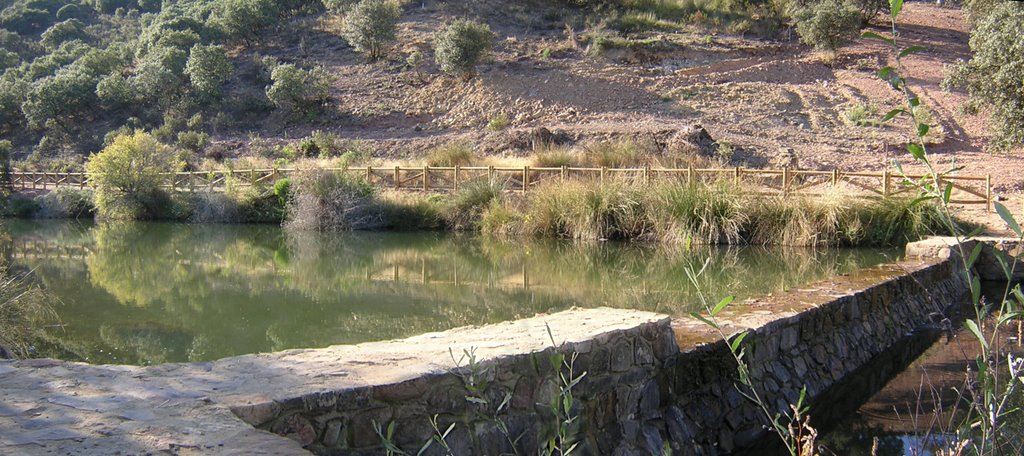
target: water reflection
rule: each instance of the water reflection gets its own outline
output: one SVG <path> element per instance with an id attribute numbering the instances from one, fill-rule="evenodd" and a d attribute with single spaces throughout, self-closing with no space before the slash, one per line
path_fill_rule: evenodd
<path id="1" fill-rule="evenodd" d="M 65 222 L 11 222 L 5 227 L 10 236 L 0 251 L 14 264 L 33 269 L 36 280 L 61 301 L 55 307 L 64 329 L 47 331 L 50 351 L 57 356 L 94 362 L 149 363 L 213 359 L 237 354 L 388 339 L 471 324 L 485 324 L 571 308 L 607 306 L 678 314 L 694 310 L 695 292 L 685 278 L 684 268 L 711 259 L 703 287 L 713 295 L 735 294 L 740 298 L 776 292 L 814 280 L 891 260 L 893 251 L 704 248 L 688 251 L 672 251 L 627 244 L 501 243 L 475 237 L 428 233 L 287 234 L 273 226 L 184 225 L 151 223 L 95 225 Z"/>

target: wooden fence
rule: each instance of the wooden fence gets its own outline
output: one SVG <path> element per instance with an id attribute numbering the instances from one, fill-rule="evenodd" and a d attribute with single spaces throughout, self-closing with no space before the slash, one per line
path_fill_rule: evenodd
<path id="1" fill-rule="evenodd" d="M 819 196 L 827 189 L 837 187 L 866 196 L 886 197 L 912 193 L 916 187 L 907 184 L 908 179 L 922 179 L 922 175 L 905 175 L 889 172 L 849 172 L 836 169 L 826 171 L 778 169 L 718 168 L 627 168 L 458 166 L 454 167 L 366 167 L 328 168 L 328 170 L 362 177 L 375 187 L 411 191 L 454 191 L 470 182 L 486 179 L 501 181 L 507 191 L 525 192 L 545 182 L 579 180 L 603 183 L 614 181 L 644 182 L 669 181 L 683 182 L 729 180 L 746 185 L 752 192 L 767 195 L 796 195 Z M 224 170 L 169 173 L 166 187 L 175 191 L 188 192 L 221 190 L 230 184 L 236 186 L 269 185 L 300 170 L 291 168 Z M 952 184 L 953 190 L 952 203 L 968 205 L 985 205 L 991 211 L 993 199 L 991 176 L 971 176 L 955 175 L 942 177 L 942 185 Z M 16 190 L 46 190 L 64 186 L 84 188 L 89 180 L 86 173 L 58 173 L 14 171 L 10 173 L 10 186 Z"/>

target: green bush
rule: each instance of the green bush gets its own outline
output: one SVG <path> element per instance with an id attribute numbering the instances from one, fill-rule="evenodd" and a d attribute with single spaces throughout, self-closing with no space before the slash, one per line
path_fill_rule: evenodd
<path id="1" fill-rule="evenodd" d="M 984 15 L 978 14 L 977 25 L 971 32 L 970 45 L 973 57 L 968 61 L 958 63 L 944 82 L 944 87 L 964 87 L 969 95 L 968 111 L 975 112 L 986 109 L 990 112 L 993 135 L 992 147 L 996 150 L 1007 150 L 1024 144 L 1024 89 L 1024 64 L 1024 48 L 1021 44 L 1021 38 L 1024 34 L 1024 5 L 1017 2 L 1004 2 L 993 7 L 990 13 Z"/>
<path id="2" fill-rule="evenodd" d="M 289 198 L 291 185 L 291 180 L 288 178 L 283 178 L 274 182 L 273 191 L 274 195 L 278 198 L 279 202 L 283 207 L 286 203 Z"/>
<path id="3" fill-rule="evenodd" d="M 184 70 L 195 90 L 202 96 L 208 98 L 216 98 L 220 96 L 221 87 L 231 76 L 233 68 L 222 46 L 206 46 L 197 44 L 192 47 Z"/>
<path id="4" fill-rule="evenodd" d="M 474 74 L 476 66 L 491 49 L 494 36 L 489 27 L 485 24 L 467 20 L 457 20 L 435 34 L 435 58 L 442 71 L 464 77 L 470 77 Z"/>
<path id="5" fill-rule="evenodd" d="M 444 211 L 444 218 L 449 228 L 457 231 L 476 230 L 480 228 L 481 217 L 484 212 L 492 203 L 501 201 L 504 186 L 502 182 L 496 179 L 479 179 L 464 185 L 456 192 L 452 196 Z"/>
<path id="6" fill-rule="evenodd" d="M 85 218 L 91 218 L 95 213 L 95 204 L 93 191 L 86 189 L 79 189 L 68 187 L 60 187 L 38 198 L 39 209 L 34 216 L 45 218 L 70 218 L 74 219 Z"/>
<path id="7" fill-rule="evenodd" d="M 321 108 L 329 96 L 329 88 L 334 78 L 324 67 L 317 67 L 310 70 L 304 70 L 291 64 L 279 64 L 273 70 L 271 76 L 273 83 L 266 90 L 267 97 L 276 107 L 290 111 L 311 112 Z"/>
<path id="8" fill-rule="evenodd" d="M 88 34 L 84 31 L 85 25 L 79 19 L 69 19 L 55 24 L 54 24 L 41 35 L 41 43 L 46 47 L 50 49 L 54 49 L 65 42 L 75 40 L 87 41 L 89 38 Z"/>
<path id="9" fill-rule="evenodd" d="M 94 189 L 97 215 L 102 218 L 119 219 L 152 219 L 165 217 L 170 204 L 169 196 L 162 187 L 167 182 L 164 174 L 176 170 L 171 150 L 147 133 L 139 131 L 131 135 L 119 136 L 108 146 L 98 153 L 91 155 L 86 163 L 86 171 L 89 175 L 89 185 Z"/>
<path id="10" fill-rule="evenodd" d="M 487 127 L 488 130 L 497 132 L 503 130 L 509 126 L 510 120 L 506 114 L 502 113 L 494 117 L 488 122 Z"/>
<path id="11" fill-rule="evenodd" d="M 855 36 L 861 23 L 861 13 L 859 9 L 844 0 L 823 0 L 808 7 L 799 9 L 794 16 L 797 22 L 797 32 L 804 43 L 819 49 L 836 50 Z"/>
<path id="12" fill-rule="evenodd" d="M 357 51 L 365 53 L 370 59 L 376 59 L 382 56 L 386 45 L 395 40 L 397 22 L 401 14 L 399 5 L 392 0 L 362 0 L 348 12 L 344 24 L 344 37 Z"/>
<path id="13" fill-rule="evenodd" d="M 1 216 L 14 218 L 29 218 L 35 215 L 39 209 L 39 204 L 35 199 L 16 194 L 4 198 L 2 202 L 2 211 L 0 211 Z"/>
<path id="14" fill-rule="evenodd" d="M 180 147 L 189 151 L 197 153 L 203 150 L 210 143 L 210 137 L 207 133 L 199 131 L 185 131 L 177 133 L 177 145 Z"/>

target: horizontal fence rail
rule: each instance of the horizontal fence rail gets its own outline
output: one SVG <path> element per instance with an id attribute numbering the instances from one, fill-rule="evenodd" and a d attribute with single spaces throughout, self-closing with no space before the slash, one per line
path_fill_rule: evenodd
<path id="1" fill-rule="evenodd" d="M 697 182 L 730 181 L 747 186 L 751 192 L 766 195 L 795 195 L 820 196 L 829 188 L 841 188 L 865 196 L 885 197 L 911 194 L 916 187 L 906 181 L 922 179 L 923 175 L 906 175 L 889 172 L 849 172 L 836 169 L 826 170 L 723 168 L 670 168 L 536 167 L 457 166 L 453 167 L 380 167 L 327 168 L 323 170 L 363 177 L 372 186 L 405 191 L 454 191 L 471 182 L 487 179 L 500 181 L 506 190 L 525 192 L 547 182 L 577 180 L 603 183 L 616 181 L 649 183 L 659 181 Z M 257 169 L 177 172 L 166 174 L 166 188 L 180 192 L 217 191 L 232 186 L 240 187 L 258 185 L 272 186 L 275 181 L 303 170 L 294 168 Z M 992 211 L 993 191 L 991 176 L 950 175 L 941 177 L 942 186 L 953 185 L 951 202 L 966 205 L 984 205 Z M 9 173 L 9 186 L 15 190 L 51 190 L 60 187 L 85 188 L 88 184 L 89 174 L 19 171 Z"/>

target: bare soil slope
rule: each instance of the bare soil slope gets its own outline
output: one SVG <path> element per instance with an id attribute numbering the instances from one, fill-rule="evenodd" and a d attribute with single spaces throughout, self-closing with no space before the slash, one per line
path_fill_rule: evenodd
<path id="1" fill-rule="evenodd" d="M 746 39 L 736 36 L 710 35 L 698 30 L 679 32 L 647 32 L 637 35 L 648 43 L 637 50 L 619 50 L 592 58 L 558 18 L 506 2 L 416 2 L 403 15 L 398 43 L 388 60 L 368 63 L 331 32 L 337 25 L 321 19 L 311 19 L 306 33 L 272 37 L 269 53 L 287 60 L 311 56 L 340 76 L 333 89 L 331 112 L 299 127 L 272 116 L 254 123 L 269 138 L 298 138 L 316 128 L 372 143 L 378 159 L 410 159 L 437 145 L 455 140 L 472 140 L 485 154 L 525 160 L 530 155 L 522 140 L 533 128 L 544 127 L 578 140 L 623 136 L 637 137 L 701 123 L 715 139 L 727 141 L 738 149 L 733 165 L 768 166 L 780 148 L 795 148 L 801 169 L 881 170 L 895 158 L 907 159 L 903 146 L 911 129 L 906 119 L 883 126 L 854 126 L 844 120 L 846 109 L 863 104 L 875 108 L 874 119 L 901 103 L 901 95 L 875 76 L 878 68 L 893 63 L 884 43 L 859 38 L 836 58 L 817 53 L 795 42 Z M 1018 194 L 1024 187 L 1022 151 L 995 155 L 984 151 L 988 138 L 987 118 L 958 113 L 966 94 L 939 89 L 946 65 L 970 57 L 966 25 L 961 10 L 916 2 L 907 5 L 898 25 L 904 43 L 924 45 L 926 52 L 905 59 L 912 87 L 933 114 L 935 133 L 929 150 L 943 166 L 955 163 L 966 167 L 962 173 L 994 176 L 998 195 Z M 499 37 L 493 59 L 481 67 L 479 76 L 468 83 L 442 75 L 432 62 L 431 33 L 452 18 L 469 16 L 488 22 Z M 501 113 L 511 120 L 510 128 L 496 133 L 484 128 L 489 120 Z M 409 70 L 404 58 L 417 49 L 424 53 L 427 63 L 418 71 Z M 887 31 L 886 16 L 879 16 L 870 28 Z M 234 133 L 219 138 L 240 144 L 240 134 Z"/>

